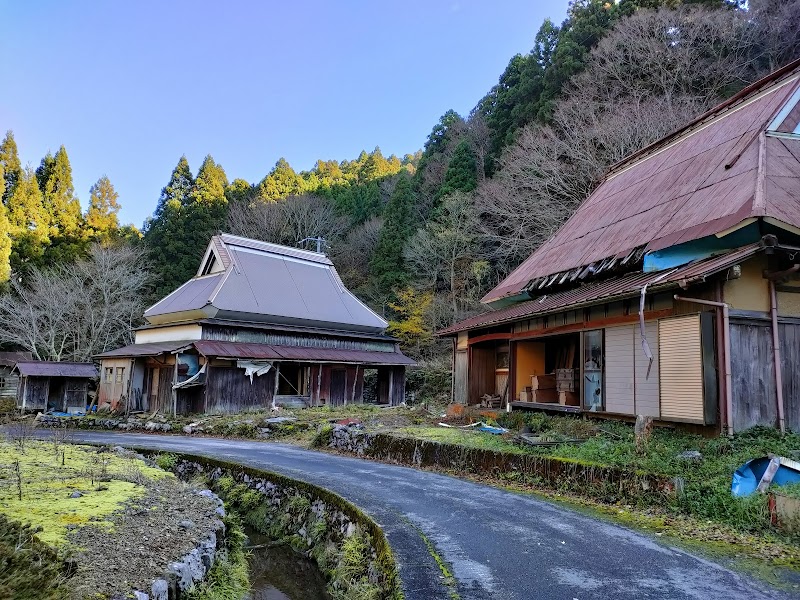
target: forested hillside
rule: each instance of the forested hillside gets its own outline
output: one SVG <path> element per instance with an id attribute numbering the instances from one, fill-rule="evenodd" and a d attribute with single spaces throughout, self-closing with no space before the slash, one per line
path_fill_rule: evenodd
<path id="1" fill-rule="evenodd" d="M 195 173 L 184 156 L 178 160 L 140 235 L 132 228 L 117 224 L 118 199 L 108 178 L 101 178 L 91 191 L 92 207 L 82 216 L 73 188 L 66 150 L 44 158 L 36 171 L 21 168 L 11 132 L 0 147 L 4 207 L 0 211 L 0 279 L 15 273 L 15 281 L 4 302 L 22 302 L 29 286 L 55 276 L 60 265 L 98 261 L 91 244 L 133 247 L 146 254 L 149 280 L 135 280 L 149 300 L 166 294 L 194 274 L 209 236 L 220 230 L 293 246 L 306 237 L 321 236 L 346 285 L 392 322 L 392 329 L 413 355 L 429 361 L 437 354 L 432 331 L 480 309 L 479 298 L 562 224 L 614 163 L 668 133 L 770 71 L 800 56 L 800 0 L 751 0 L 746 5 L 717 0 L 690 2 L 651 0 L 573 0 L 564 23 L 532 24 L 531 52 L 513 57 L 497 82 L 466 116 L 446 110 L 415 154 L 384 157 L 379 148 L 350 160 L 319 160 L 309 171 L 296 170 L 283 158 L 257 183 L 231 178 L 209 154 Z M 28 348 L 48 344 L 0 331 L 0 340 Z M 59 356 L 86 356 L 77 350 Z"/>

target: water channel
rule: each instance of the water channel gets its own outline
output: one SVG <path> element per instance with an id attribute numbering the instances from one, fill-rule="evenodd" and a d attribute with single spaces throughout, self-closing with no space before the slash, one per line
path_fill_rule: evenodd
<path id="1" fill-rule="evenodd" d="M 248 538 L 247 546 L 254 546 L 249 551 L 249 567 L 251 591 L 243 600 L 328 600 L 329 598 L 325 590 L 326 582 L 315 562 L 296 553 L 287 545 L 272 546 L 269 538 L 249 528 L 244 528 Z"/>

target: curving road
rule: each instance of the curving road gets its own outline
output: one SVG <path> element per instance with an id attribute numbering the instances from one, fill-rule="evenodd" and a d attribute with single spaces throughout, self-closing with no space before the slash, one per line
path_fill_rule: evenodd
<path id="1" fill-rule="evenodd" d="M 407 599 L 451 599 L 451 593 L 421 534 L 427 537 L 450 568 L 457 582 L 457 593 L 462 599 L 545 600 L 640 599 L 754 600 L 797 597 L 753 582 L 750 578 L 636 532 L 530 497 L 426 471 L 306 450 L 285 444 L 171 436 L 80 432 L 75 440 L 203 455 L 280 473 L 326 487 L 361 507 L 382 526 L 395 553 Z"/>

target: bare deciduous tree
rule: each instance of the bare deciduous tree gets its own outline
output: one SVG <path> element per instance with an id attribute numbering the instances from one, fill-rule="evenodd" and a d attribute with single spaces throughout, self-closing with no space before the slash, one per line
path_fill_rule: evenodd
<path id="1" fill-rule="evenodd" d="M 476 157 L 478 181 L 480 183 L 485 180 L 486 157 L 491 148 L 491 130 L 487 124 L 485 116 L 476 109 L 470 115 L 467 124 L 467 134 Z"/>
<path id="2" fill-rule="evenodd" d="M 91 360 L 92 356 L 132 341 L 131 328 L 141 316 L 145 306 L 143 296 L 148 275 L 145 269 L 143 252 L 127 245 L 104 247 L 97 245 L 90 250 L 89 257 L 73 264 L 44 269 L 34 268 L 24 282 L 13 279 L 10 292 L 0 297 L 0 341 L 19 346 L 31 352 L 35 358 L 42 360 L 70 360 L 82 362 Z"/>
<path id="3" fill-rule="evenodd" d="M 294 246 L 303 238 L 321 236 L 330 242 L 342 238 L 347 226 L 347 221 L 337 213 L 332 202 L 322 197 L 311 195 L 300 195 L 273 202 L 258 200 L 247 202 L 238 202 L 231 205 L 228 220 L 230 231 L 234 234 L 279 244 Z"/>
<path id="4" fill-rule="evenodd" d="M 377 245 L 383 225 L 381 218 L 373 218 L 356 227 L 341 241 L 332 245 L 331 252 L 331 258 L 335 265 L 346 286 L 351 289 L 357 290 L 368 283 L 370 274 L 370 261 Z"/>
<path id="5" fill-rule="evenodd" d="M 471 194 L 456 192 L 444 198 L 439 216 L 417 231 L 405 248 L 404 255 L 408 263 L 415 271 L 421 282 L 429 289 L 444 288 L 450 303 L 450 323 L 460 317 L 463 309 L 470 308 L 476 299 L 470 292 L 480 285 L 489 265 L 483 259 L 478 230 L 478 218 Z"/>
<path id="6" fill-rule="evenodd" d="M 763 52 L 763 60 L 766 70 L 772 71 L 800 57 L 800 0 L 749 0 L 748 4 L 757 32 L 758 46 Z"/>
<path id="7" fill-rule="evenodd" d="M 483 232 L 501 274 L 508 272 L 558 229 L 595 187 L 611 165 L 673 131 L 719 102 L 728 93 L 756 76 L 752 58 L 753 30 L 741 13 L 735 11 L 682 8 L 678 10 L 641 10 L 621 21 L 593 50 L 586 69 L 572 80 L 563 99 L 557 102 L 551 126 L 530 125 L 521 130 L 515 143 L 506 149 L 498 162 L 499 170 L 493 179 L 483 183 L 475 194 Z"/>

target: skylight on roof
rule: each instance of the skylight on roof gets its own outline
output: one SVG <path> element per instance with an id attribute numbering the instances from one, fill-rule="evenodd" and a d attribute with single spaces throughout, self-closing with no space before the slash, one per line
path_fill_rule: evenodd
<path id="1" fill-rule="evenodd" d="M 789 134 L 800 134 L 800 85 L 777 114 L 768 127 L 767 131 L 776 133 Z"/>

